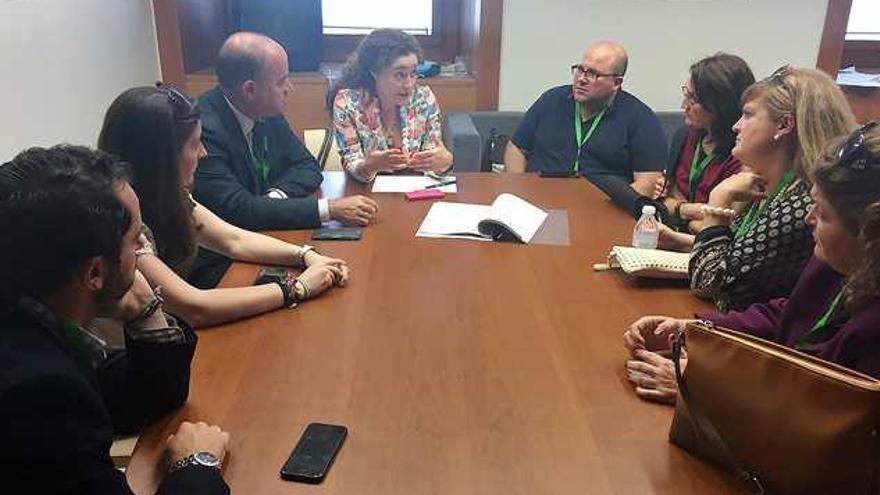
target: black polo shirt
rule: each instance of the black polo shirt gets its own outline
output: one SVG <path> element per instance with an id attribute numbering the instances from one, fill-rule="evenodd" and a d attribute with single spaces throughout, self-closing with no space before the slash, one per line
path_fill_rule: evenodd
<path id="1" fill-rule="evenodd" d="M 663 171 L 667 162 L 667 148 L 666 139 L 658 118 L 650 108 L 628 92 L 620 90 L 602 118 L 591 137 L 580 150 L 579 170 L 581 174 L 600 173 L 617 175 L 632 183 L 634 172 L 644 172 Z M 527 156 L 527 171 L 532 172 L 543 170 L 572 170 L 578 150 L 574 126 L 574 103 L 571 84 L 553 88 L 545 92 L 527 111 L 512 138 L 513 143 Z M 585 135 L 593 121 L 589 118 L 582 127 Z"/>

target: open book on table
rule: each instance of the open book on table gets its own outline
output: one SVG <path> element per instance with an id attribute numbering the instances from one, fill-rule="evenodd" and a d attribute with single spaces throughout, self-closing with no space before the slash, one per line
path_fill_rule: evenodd
<path id="1" fill-rule="evenodd" d="M 415 237 L 462 238 L 490 241 L 494 240 L 526 243 L 530 242 L 547 217 L 547 212 L 512 194 L 504 193 L 497 197 L 491 205 L 484 205 L 444 202 L 435 202 L 424 219 L 417 232 Z"/>

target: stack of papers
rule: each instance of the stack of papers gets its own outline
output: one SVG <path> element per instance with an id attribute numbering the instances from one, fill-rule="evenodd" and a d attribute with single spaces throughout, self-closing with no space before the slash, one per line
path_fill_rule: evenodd
<path id="1" fill-rule="evenodd" d="M 859 73 L 854 66 L 850 66 L 839 71 L 837 77 L 837 81 L 838 85 L 864 87 L 880 87 L 880 74 Z"/>

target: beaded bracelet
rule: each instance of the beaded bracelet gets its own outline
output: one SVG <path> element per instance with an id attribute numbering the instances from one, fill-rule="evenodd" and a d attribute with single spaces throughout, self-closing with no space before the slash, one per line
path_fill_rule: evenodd
<path id="1" fill-rule="evenodd" d="M 295 279 L 293 279 L 288 275 L 279 280 L 274 281 L 281 289 L 283 297 L 282 308 L 294 308 L 297 304 L 297 300 L 294 289 Z"/>
<path id="2" fill-rule="evenodd" d="M 307 299 L 311 296 L 311 291 L 308 283 L 301 279 L 297 278 L 298 279 L 294 279 L 294 294 L 298 301 L 302 301 Z"/>
<path id="3" fill-rule="evenodd" d="M 701 205 L 700 208 L 701 213 L 709 215 L 718 216 L 728 218 L 732 218 L 736 216 L 736 211 L 732 209 L 728 208 L 724 208 L 707 205 Z"/>

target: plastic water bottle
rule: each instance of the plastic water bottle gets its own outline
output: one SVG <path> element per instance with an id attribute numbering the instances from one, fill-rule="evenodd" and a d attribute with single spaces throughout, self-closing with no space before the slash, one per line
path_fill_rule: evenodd
<path id="1" fill-rule="evenodd" d="M 637 248 L 652 249 L 656 249 L 658 244 L 660 223 L 656 216 L 656 208 L 651 205 L 646 205 L 642 207 L 641 216 L 633 228 L 632 246 Z"/>

